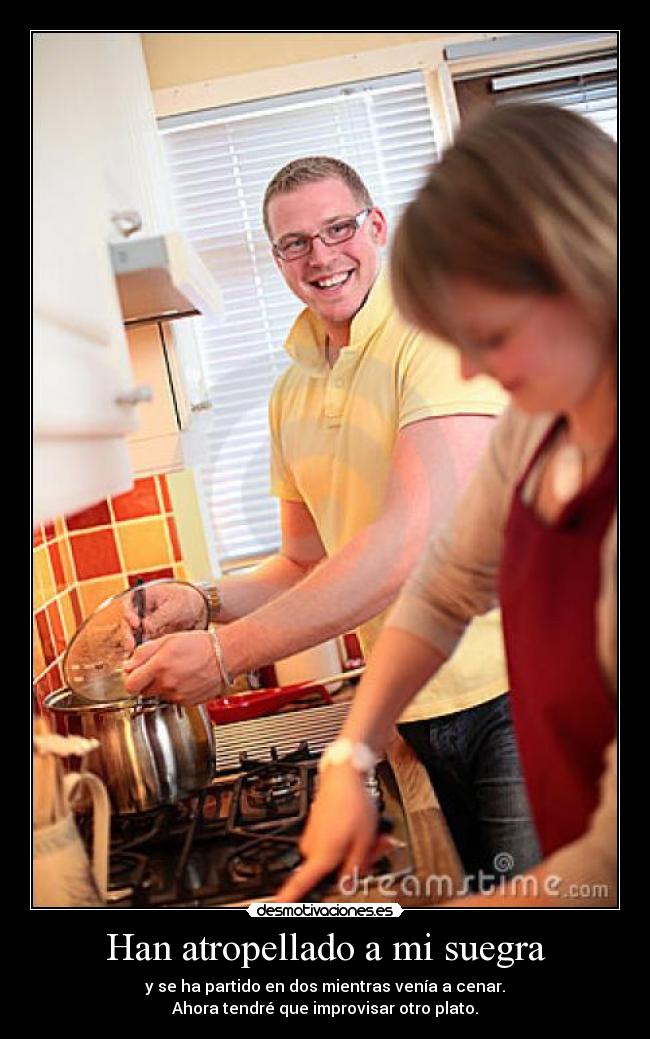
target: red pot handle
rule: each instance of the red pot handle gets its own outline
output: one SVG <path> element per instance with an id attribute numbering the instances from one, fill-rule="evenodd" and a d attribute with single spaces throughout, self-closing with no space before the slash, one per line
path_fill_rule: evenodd
<path id="1" fill-rule="evenodd" d="M 283 706 L 300 698 L 307 693 L 318 693 L 325 703 L 332 703 L 332 698 L 324 685 L 312 681 L 292 685 L 236 694 L 207 702 L 207 706 L 210 717 L 215 724 L 224 724 L 251 719 L 273 713 Z"/>

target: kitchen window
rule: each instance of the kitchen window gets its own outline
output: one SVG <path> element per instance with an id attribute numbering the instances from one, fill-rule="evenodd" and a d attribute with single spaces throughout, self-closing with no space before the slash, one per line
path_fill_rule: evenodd
<path id="1" fill-rule="evenodd" d="M 615 50 L 572 60 L 510 66 L 481 73 L 454 78 L 455 93 L 461 121 L 487 106 L 518 102 L 535 103 L 548 103 L 569 109 L 592 120 L 613 138 L 617 139 L 617 55 Z"/>
<path id="2" fill-rule="evenodd" d="M 269 440 L 266 409 L 273 383 L 290 362 L 282 343 L 302 304 L 290 293 L 274 264 L 261 218 L 262 199 L 268 181 L 285 163 L 302 155 L 327 154 L 344 160 L 358 171 L 393 228 L 403 207 L 413 196 L 438 153 L 423 75 L 417 72 L 160 119 L 159 123 L 179 225 L 206 263 L 223 292 L 224 322 L 200 321 L 199 334 L 214 416 L 208 435 L 207 461 L 200 470 L 221 564 L 231 564 L 277 550 L 280 540 L 278 502 L 269 496 Z"/>

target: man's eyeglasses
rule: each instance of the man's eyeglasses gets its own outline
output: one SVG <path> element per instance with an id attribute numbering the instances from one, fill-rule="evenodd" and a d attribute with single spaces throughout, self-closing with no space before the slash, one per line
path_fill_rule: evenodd
<path id="1" fill-rule="evenodd" d="M 301 234 L 288 234 L 276 242 L 272 243 L 274 253 L 282 259 L 288 262 L 304 257 L 311 251 L 313 240 L 318 237 L 325 246 L 333 246 L 346 242 L 354 236 L 363 224 L 372 209 L 367 207 L 354 216 L 333 221 L 325 225 L 317 232 L 311 235 Z"/>

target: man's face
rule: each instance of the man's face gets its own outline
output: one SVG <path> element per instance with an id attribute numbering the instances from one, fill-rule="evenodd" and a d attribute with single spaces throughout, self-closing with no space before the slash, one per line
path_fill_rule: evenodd
<path id="1" fill-rule="evenodd" d="M 289 287 L 299 299 L 320 316 L 328 329 L 340 331 L 346 328 L 363 305 L 378 273 L 382 248 L 385 244 L 387 234 L 385 217 L 378 209 L 373 209 L 353 237 L 341 244 L 327 247 L 318 237 L 313 239 L 308 254 L 290 262 L 275 256 L 276 263 Z M 268 219 L 272 240 L 276 242 L 291 234 L 311 235 L 337 219 L 353 217 L 363 208 L 346 184 L 337 177 L 304 185 L 289 193 L 275 196 L 268 205 Z"/>

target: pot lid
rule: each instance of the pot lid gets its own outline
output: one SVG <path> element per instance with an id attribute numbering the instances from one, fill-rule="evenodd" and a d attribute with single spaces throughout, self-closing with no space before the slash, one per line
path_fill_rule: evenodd
<path id="1" fill-rule="evenodd" d="M 66 650 L 62 664 L 65 680 L 69 688 L 81 699 L 96 703 L 107 703 L 131 698 L 124 684 L 123 664 L 133 653 L 136 647 L 152 638 L 175 631 L 208 628 L 209 606 L 207 599 L 199 589 L 187 582 L 169 579 L 146 582 L 141 581 L 135 586 L 109 598 L 93 611 L 73 636 Z M 169 605 L 178 588 L 183 588 L 184 610 L 170 610 Z M 146 620 L 156 614 L 155 635 L 147 634 Z M 163 612 L 167 614 L 164 625 L 157 623 Z"/>

